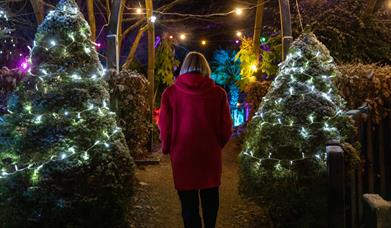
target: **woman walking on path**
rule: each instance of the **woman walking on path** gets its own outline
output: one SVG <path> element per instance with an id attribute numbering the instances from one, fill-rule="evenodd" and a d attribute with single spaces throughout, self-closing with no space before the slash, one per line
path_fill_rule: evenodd
<path id="1" fill-rule="evenodd" d="M 159 124 L 162 147 L 162 152 L 170 155 L 172 166 L 175 187 L 178 193 L 181 202 L 183 219 L 185 228 L 202 228 L 199 212 L 200 198 L 201 200 L 202 212 L 205 228 L 215 228 L 217 214 L 219 206 L 219 187 L 221 182 L 222 166 L 222 149 L 229 139 L 232 133 L 232 123 L 226 93 L 210 79 L 211 70 L 204 56 L 196 52 L 189 52 L 184 61 L 179 76 L 173 85 L 165 90 L 162 96 Z"/>

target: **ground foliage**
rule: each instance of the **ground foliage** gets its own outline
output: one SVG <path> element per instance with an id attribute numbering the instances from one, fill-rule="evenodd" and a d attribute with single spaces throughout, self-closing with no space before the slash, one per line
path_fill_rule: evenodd
<path id="1" fill-rule="evenodd" d="M 273 82 L 259 109 L 247 127 L 247 133 L 240 158 L 241 166 L 241 182 L 240 187 L 243 195 L 254 199 L 259 202 L 266 202 L 270 207 L 270 213 L 277 226 L 284 227 L 317 227 L 326 224 L 327 212 L 326 145 L 328 141 L 335 139 L 345 143 L 356 133 L 350 118 L 344 112 L 345 102 L 339 95 L 331 80 L 339 73 L 328 50 L 312 33 L 304 33 L 293 43 L 286 61 L 279 67 L 279 73 Z"/>
<path id="2" fill-rule="evenodd" d="M 31 55 L 32 69 L 25 82 L 17 88 L 9 103 L 11 114 L 3 116 L 4 122 L 0 122 L 0 222 L 3 227 L 125 227 L 127 210 L 131 198 L 133 178 L 133 163 L 123 135 L 117 126 L 115 113 L 111 112 L 107 105 L 109 101 L 108 85 L 103 78 L 103 70 L 93 43 L 90 39 L 90 28 L 79 10 L 74 0 L 61 0 L 54 11 L 50 12 L 38 29 Z"/>
<path id="3" fill-rule="evenodd" d="M 128 70 L 123 70 L 118 74 L 115 72 L 110 72 L 108 80 L 110 88 L 111 105 L 112 109 L 116 111 L 117 115 L 117 122 L 123 129 L 128 146 L 132 156 L 136 159 L 141 159 L 147 155 L 147 146 L 150 128 L 150 124 L 147 117 L 150 113 L 148 99 L 149 83 L 145 76 L 138 73 L 139 72 Z"/>
<path id="4" fill-rule="evenodd" d="M 357 109 L 363 106 L 368 106 L 370 111 L 374 116 L 376 123 L 379 123 L 383 117 L 389 115 L 391 106 L 391 66 L 381 66 L 373 64 L 369 65 L 359 64 L 348 64 L 346 65 L 340 65 L 339 69 L 342 74 L 334 79 L 335 83 L 341 94 L 345 99 L 349 108 L 352 109 Z"/>

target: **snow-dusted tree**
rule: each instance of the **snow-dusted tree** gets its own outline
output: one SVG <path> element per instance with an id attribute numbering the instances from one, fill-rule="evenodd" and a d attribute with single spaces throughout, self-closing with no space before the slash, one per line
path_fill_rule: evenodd
<path id="1" fill-rule="evenodd" d="M 16 41 L 17 41 L 13 36 L 13 31 L 12 24 L 7 13 L 4 9 L 0 7 L 0 67 L 4 66 L 8 66 L 15 67 L 15 64 L 11 61 L 16 61 L 17 54 L 16 47 Z"/>
<path id="2" fill-rule="evenodd" d="M 125 224 L 126 216 L 132 190 L 133 172 L 133 163 L 122 132 L 117 126 L 115 112 L 110 112 L 108 86 L 103 77 L 104 72 L 93 43 L 90 39 L 90 29 L 74 0 L 61 0 L 54 11 L 50 12 L 38 29 L 31 54 L 32 70 L 25 83 L 21 85 L 11 99 L 9 109 L 12 113 L 5 116 L 0 128 L 0 223 L 5 227 L 121 227 Z"/>
<path id="3" fill-rule="evenodd" d="M 354 134 L 350 119 L 344 112 L 345 102 L 339 95 L 331 80 L 339 73 L 326 47 L 311 33 L 304 33 L 294 42 L 285 62 L 280 67 L 279 73 L 261 104 L 260 108 L 251 121 L 241 155 L 241 171 L 242 191 L 249 196 L 265 200 L 271 205 L 271 215 L 285 226 L 292 227 L 308 227 L 312 227 L 322 223 L 327 211 L 326 162 L 326 143 L 331 140 L 338 140 L 343 142 Z"/>

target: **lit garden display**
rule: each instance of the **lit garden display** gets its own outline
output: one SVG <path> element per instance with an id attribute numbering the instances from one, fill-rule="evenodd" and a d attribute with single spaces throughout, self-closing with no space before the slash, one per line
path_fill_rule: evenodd
<path id="1" fill-rule="evenodd" d="M 50 12 L 43 23 L 39 26 L 31 53 L 31 68 L 25 81 L 10 99 L 8 110 L 10 114 L 3 116 L 0 129 L 0 223 L 7 227 L 24 227 L 29 226 L 52 227 L 67 227 L 117 226 L 123 223 L 132 190 L 133 174 L 133 163 L 123 135 L 116 122 L 116 114 L 109 109 L 108 84 L 103 80 L 104 70 L 101 65 L 94 44 L 90 39 L 90 30 L 74 0 L 61 0 L 54 11 Z M 23 68 L 27 70 L 29 66 L 23 63 Z"/>
<path id="2" fill-rule="evenodd" d="M 345 102 L 339 95 L 333 84 L 331 79 L 338 74 L 333 60 L 325 46 L 319 42 L 312 33 L 304 33 L 294 42 L 285 62 L 280 65 L 279 73 L 261 104 L 260 108 L 251 121 L 247 129 L 247 134 L 240 157 L 241 161 L 242 191 L 249 196 L 264 200 L 271 206 L 271 213 L 273 217 L 283 224 L 313 224 L 322 223 L 327 210 L 326 202 L 327 196 L 325 183 L 326 161 L 326 145 L 329 140 L 337 140 L 343 142 L 354 133 L 349 117 L 344 112 Z M 294 217 L 295 221 L 291 221 Z"/>

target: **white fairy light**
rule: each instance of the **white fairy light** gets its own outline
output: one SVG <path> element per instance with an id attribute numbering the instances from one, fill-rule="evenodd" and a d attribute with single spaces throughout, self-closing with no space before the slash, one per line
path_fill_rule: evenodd
<path id="1" fill-rule="evenodd" d="M 157 19 L 157 17 L 153 15 L 152 17 L 151 15 L 150 21 L 153 23 L 155 23 Z"/>
<path id="2" fill-rule="evenodd" d="M 51 47 L 57 46 L 55 45 L 57 44 L 55 40 L 51 40 L 50 43 Z"/>
<path id="3" fill-rule="evenodd" d="M 91 49 L 88 47 L 84 47 L 84 51 L 86 54 L 90 54 L 91 53 Z"/>
<path id="4" fill-rule="evenodd" d="M 308 138 L 309 136 L 309 134 L 307 130 L 303 127 L 302 127 L 300 131 L 300 135 L 301 134 L 303 138 Z"/>
<path id="5" fill-rule="evenodd" d="M 43 123 L 42 122 L 42 115 L 39 115 L 35 118 L 34 123 L 37 124 Z"/>
<path id="6" fill-rule="evenodd" d="M 70 152 L 72 153 L 70 154 L 75 154 L 76 152 L 74 147 L 72 147 L 67 150 Z"/>
<path id="7" fill-rule="evenodd" d="M 64 154 L 63 152 L 60 156 L 60 159 L 63 160 L 68 157 L 67 156 L 65 153 Z"/>
<path id="8" fill-rule="evenodd" d="M 71 75 L 71 78 L 75 80 L 81 80 L 82 79 L 80 75 L 76 74 L 72 74 L 74 75 Z"/>
<path id="9" fill-rule="evenodd" d="M 84 152 L 82 156 L 82 157 L 84 160 L 88 160 L 89 159 L 89 155 L 88 152 Z"/>
<path id="10" fill-rule="evenodd" d="M 308 116 L 308 120 L 309 119 L 311 124 L 314 123 L 314 118 L 313 114 L 312 114 Z"/>

